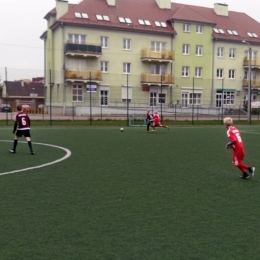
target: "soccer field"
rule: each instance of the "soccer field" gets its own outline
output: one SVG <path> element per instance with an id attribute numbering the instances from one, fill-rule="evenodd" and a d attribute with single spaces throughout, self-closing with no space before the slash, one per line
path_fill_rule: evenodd
<path id="1" fill-rule="evenodd" d="M 46 260 L 89 260 L 101 259 L 122 260 L 196 260 L 226 259 L 231 260 L 259 259 L 260 253 L 259 243 L 260 239 L 260 208 L 259 204 L 260 192 L 258 175 L 260 132 L 259 126 L 239 126 L 246 149 L 245 163 L 257 167 L 254 179 L 245 180 L 239 179 L 240 171 L 231 165 L 231 152 L 224 149 L 227 139 L 225 126 L 205 127 L 173 127 L 169 130 L 160 128 L 153 133 L 146 133 L 144 128 L 125 128 L 125 132 L 120 132 L 118 127 L 58 127 L 32 128 L 32 138 L 35 155 L 31 155 L 26 143 L 19 142 L 16 154 L 9 154 L 8 150 L 12 148 L 12 127 L 0 129 L 1 139 L 0 189 L 1 193 L 0 210 L 0 259 L 7 260 Z"/>

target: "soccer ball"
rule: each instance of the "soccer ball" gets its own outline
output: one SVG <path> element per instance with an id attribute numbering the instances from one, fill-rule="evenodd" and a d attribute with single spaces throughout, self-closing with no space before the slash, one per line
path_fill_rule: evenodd
<path id="1" fill-rule="evenodd" d="M 124 128 L 120 128 L 120 131 L 123 132 L 124 130 Z"/>

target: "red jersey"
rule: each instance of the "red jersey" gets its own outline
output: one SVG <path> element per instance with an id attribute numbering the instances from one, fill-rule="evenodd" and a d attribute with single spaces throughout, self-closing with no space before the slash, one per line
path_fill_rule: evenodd
<path id="1" fill-rule="evenodd" d="M 16 115 L 15 120 L 16 121 L 18 126 L 17 130 L 25 130 L 30 129 L 30 119 L 27 114 L 23 112 L 20 112 Z"/>
<path id="2" fill-rule="evenodd" d="M 245 155 L 244 151 L 244 147 L 242 139 L 240 135 L 240 134 L 239 130 L 232 126 L 227 130 L 227 135 L 229 139 L 229 141 L 234 142 L 235 142 L 232 148 L 234 152 L 238 152 L 239 154 L 243 156 Z"/>

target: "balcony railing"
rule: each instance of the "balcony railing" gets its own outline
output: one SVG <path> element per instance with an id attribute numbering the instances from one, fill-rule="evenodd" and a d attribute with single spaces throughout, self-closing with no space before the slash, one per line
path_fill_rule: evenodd
<path id="1" fill-rule="evenodd" d="M 141 54 L 141 59 L 144 60 L 150 59 L 153 60 L 166 60 L 170 61 L 174 60 L 174 51 L 165 50 L 157 51 L 153 51 L 152 49 L 146 48 L 148 49 L 142 49 Z"/>
<path id="2" fill-rule="evenodd" d="M 251 80 L 251 87 L 259 88 L 260 86 L 260 80 Z M 249 85 L 249 80 L 243 80 L 243 87 L 248 87 Z"/>
<path id="3" fill-rule="evenodd" d="M 97 45 L 90 45 L 71 43 L 67 43 L 66 46 L 66 54 L 74 53 L 79 54 L 89 54 L 93 56 L 98 56 L 102 55 L 102 50 L 101 46 Z"/>
<path id="4" fill-rule="evenodd" d="M 66 70 L 66 80 L 72 80 L 87 81 L 91 81 L 89 80 L 96 81 L 102 81 L 102 72 L 99 70 Z"/>
<path id="5" fill-rule="evenodd" d="M 170 74 L 151 74 L 143 73 L 141 76 L 141 83 L 151 84 L 155 83 L 156 84 L 173 84 L 174 82 L 174 76 Z"/>
<path id="6" fill-rule="evenodd" d="M 252 59 L 251 62 L 251 66 L 259 66 L 260 68 L 260 58 L 254 58 L 256 59 Z M 245 58 L 244 61 L 243 65 L 245 66 L 249 66 L 249 59 Z"/>

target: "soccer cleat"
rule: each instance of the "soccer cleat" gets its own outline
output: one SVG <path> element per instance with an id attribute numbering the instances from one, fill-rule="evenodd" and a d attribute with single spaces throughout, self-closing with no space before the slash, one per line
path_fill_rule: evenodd
<path id="1" fill-rule="evenodd" d="M 32 156 L 34 153 L 32 150 L 31 152 Z"/>
<path id="2" fill-rule="evenodd" d="M 251 178 L 254 177 L 255 169 L 255 167 L 250 167 L 249 174 Z"/>
<path id="3" fill-rule="evenodd" d="M 248 179 L 250 176 L 250 175 L 246 173 L 246 174 L 241 175 L 240 178 L 244 179 Z"/>
<path id="4" fill-rule="evenodd" d="M 155 130 L 151 130 L 151 132 L 155 132 Z"/>
<path id="5" fill-rule="evenodd" d="M 16 153 L 16 151 L 12 149 L 8 151 L 11 153 Z"/>

